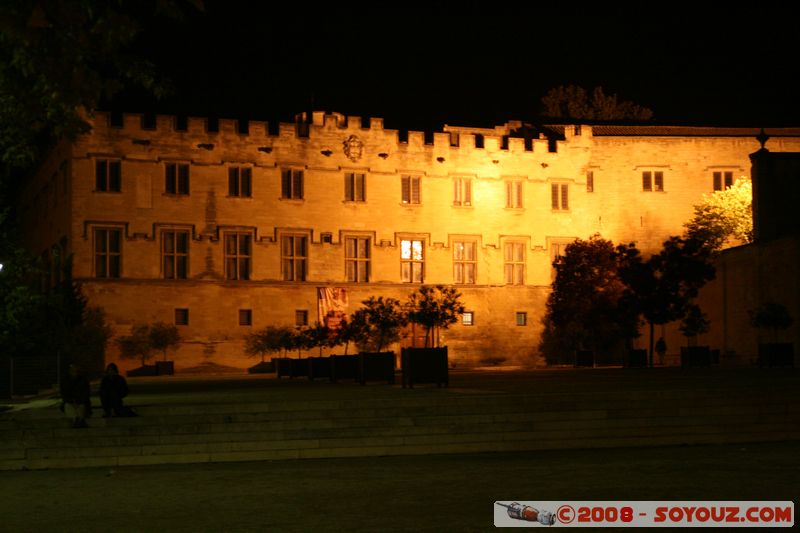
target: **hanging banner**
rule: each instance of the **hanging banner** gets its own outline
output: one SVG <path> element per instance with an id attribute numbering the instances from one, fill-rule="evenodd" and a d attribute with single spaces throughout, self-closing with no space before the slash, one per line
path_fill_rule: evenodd
<path id="1" fill-rule="evenodd" d="M 347 316 L 348 298 L 346 288 L 324 287 L 318 289 L 318 304 L 320 323 L 333 330 L 339 329 L 341 323 Z"/>

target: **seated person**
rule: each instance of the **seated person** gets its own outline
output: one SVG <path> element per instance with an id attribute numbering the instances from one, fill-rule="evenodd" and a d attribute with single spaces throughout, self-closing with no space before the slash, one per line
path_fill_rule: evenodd
<path id="1" fill-rule="evenodd" d="M 100 395 L 102 407 L 104 412 L 103 417 L 107 417 L 114 416 L 118 417 L 129 416 L 136 416 L 132 409 L 123 405 L 123 399 L 128 395 L 128 386 L 124 377 L 120 375 L 116 363 L 109 363 L 106 368 L 106 371 L 100 385 Z"/>

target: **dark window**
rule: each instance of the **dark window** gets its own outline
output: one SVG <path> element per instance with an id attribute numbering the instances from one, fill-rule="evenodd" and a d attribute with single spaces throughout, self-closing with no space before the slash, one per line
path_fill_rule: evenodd
<path id="1" fill-rule="evenodd" d="M 189 164 L 166 163 L 165 192 L 171 194 L 185 195 L 189 194 Z"/>
<path id="2" fill-rule="evenodd" d="M 648 171 L 644 171 L 642 174 L 642 185 L 643 191 L 652 191 L 652 172 Z"/>
<path id="3" fill-rule="evenodd" d="M 162 234 L 162 263 L 163 277 L 166 279 L 187 279 L 188 275 L 188 258 L 189 236 L 188 231 L 164 231 Z"/>
<path id="4" fill-rule="evenodd" d="M 345 173 L 345 201 L 358 202 L 365 202 L 365 175 L 356 173 Z"/>
<path id="5" fill-rule="evenodd" d="M 551 184 L 551 205 L 553 210 L 559 210 L 564 211 L 569 209 L 569 204 L 568 200 L 569 188 L 569 184 Z"/>
<path id="6" fill-rule="evenodd" d="M 227 233 L 225 236 L 225 251 L 226 279 L 231 280 L 249 280 L 252 254 L 252 236 L 248 233 Z"/>
<path id="7" fill-rule="evenodd" d="M 100 278 L 121 278 L 121 229 L 95 229 L 94 235 L 95 239 L 95 277 Z"/>
<path id="8" fill-rule="evenodd" d="M 175 308 L 175 325 L 180 325 L 189 326 L 189 308 Z"/>
<path id="9" fill-rule="evenodd" d="M 642 183 L 643 191 L 653 191 L 662 192 L 664 189 L 664 180 L 663 171 L 643 171 L 642 176 Z"/>
<path id="10" fill-rule="evenodd" d="M 282 172 L 281 193 L 281 197 L 285 199 L 303 199 L 304 195 L 303 187 L 304 185 L 304 173 L 302 170 L 288 169 L 283 169 Z"/>
<path id="11" fill-rule="evenodd" d="M 484 147 L 484 136 L 481 134 L 476 134 L 474 138 L 475 140 L 475 148 L 478 149 L 483 149 Z"/>
<path id="12" fill-rule="evenodd" d="M 401 202 L 404 204 L 420 204 L 420 178 L 417 176 L 402 176 L 401 183 Z"/>
<path id="13" fill-rule="evenodd" d="M 594 180 L 593 171 L 588 171 L 586 175 L 586 188 L 587 192 L 594 192 Z"/>
<path id="14" fill-rule="evenodd" d="M 301 326 L 308 326 L 308 310 L 295 310 L 295 325 L 300 327 Z"/>
<path id="15" fill-rule="evenodd" d="M 96 160 L 96 185 L 95 190 L 102 192 L 121 192 L 121 162 L 110 160 Z"/>
<path id="16" fill-rule="evenodd" d="M 473 241 L 455 241 L 453 244 L 454 284 L 474 284 L 476 277 L 476 268 L 477 264 L 476 257 L 476 243 Z"/>
<path id="17" fill-rule="evenodd" d="M 522 181 L 520 180 L 506 181 L 506 208 L 523 208 L 522 196 L 523 194 L 522 187 Z"/>
<path id="18" fill-rule="evenodd" d="M 454 206 L 472 206 L 471 184 L 471 180 L 464 178 L 454 178 Z"/>
<path id="19" fill-rule="evenodd" d="M 527 313 L 525 312 L 516 312 L 516 325 L 519 326 L 526 326 L 527 324 Z"/>
<path id="20" fill-rule="evenodd" d="M 733 171 L 725 171 L 723 172 L 713 172 L 713 191 L 721 191 L 730 188 L 733 184 Z"/>
<path id="21" fill-rule="evenodd" d="M 239 316 L 239 325 L 246 326 L 252 326 L 252 309 L 240 309 L 238 314 Z"/>
<path id="22" fill-rule="evenodd" d="M 188 120 L 187 116 L 183 115 L 179 115 L 175 117 L 175 131 L 182 132 L 188 131 Z"/>
<path id="23" fill-rule="evenodd" d="M 507 242 L 504 246 L 504 263 L 505 283 L 511 285 L 520 285 L 524 284 L 525 270 L 525 254 L 524 243 L 516 242 Z"/>
<path id="24" fill-rule="evenodd" d="M 664 186 L 663 171 L 655 171 L 654 174 L 654 190 L 660 192 L 664 190 Z"/>
<path id="25" fill-rule="evenodd" d="M 370 257 L 370 242 L 368 238 L 348 237 L 345 242 L 346 279 L 350 282 L 369 282 Z"/>
<path id="26" fill-rule="evenodd" d="M 229 167 L 229 196 L 238 197 L 252 197 L 252 192 L 251 186 L 252 182 L 252 169 L 248 167 Z"/>
<path id="27" fill-rule="evenodd" d="M 281 259 L 282 265 L 282 279 L 286 281 L 305 281 L 307 268 L 306 267 L 308 256 L 307 241 L 307 237 L 303 236 L 282 236 L 282 243 Z"/>

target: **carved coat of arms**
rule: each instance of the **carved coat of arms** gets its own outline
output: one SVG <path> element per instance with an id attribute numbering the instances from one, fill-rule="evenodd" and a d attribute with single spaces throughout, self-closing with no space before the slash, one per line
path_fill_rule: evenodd
<path id="1" fill-rule="evenodd" d="M 356 135 L 352 135 L 343 142 L 345 155 L 352 161 L 355 162 L 359 160 L 362 157 L 364 144 Z"/>

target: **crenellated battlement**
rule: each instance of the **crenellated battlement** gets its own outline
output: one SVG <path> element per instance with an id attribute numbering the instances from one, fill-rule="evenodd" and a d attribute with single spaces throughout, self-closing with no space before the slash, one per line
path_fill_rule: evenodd
<path id="1" fill-rule="evenodd" d="M 257 148 L 283 143 L 287 145 L 303 144 L 320 145 L 323 153 L 341 151 L 341 144 L 352 136 L 376 149 L 378 155 L 412 150 L 421 152 L 430 151 L 438 155 L 454 151 L 469 154 L 479 151 L 490 153 L 506 152 L 547 154 L 557 152 L 560 145 L 580 137 L 591 138 L 590 126 L 567 127 L 562 135 L 535 130 L 519 121 L 513 121 L 491 128 L 446 125 L 439 131 L 425 131 L 385 129 L 383 118 L 357 116 L 314 111 L 297 114 L 294 122 L 239 121 L 234 119 L 193 117 L 182 118 L 168 115 L 158 115 L 153 118 L 142 114 L 130 113 L 116 115 L 98 111 L 90 121 L 93 127 L 90 136 L 110 139 L 131 138 L 135 144 L 150 145 L 162 140 L 185 143 L 192 147 L 200 145 L 206 148 L 222 143 L 239 146 L 252 145 Z"/>

